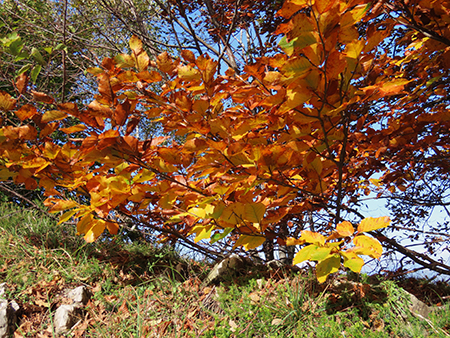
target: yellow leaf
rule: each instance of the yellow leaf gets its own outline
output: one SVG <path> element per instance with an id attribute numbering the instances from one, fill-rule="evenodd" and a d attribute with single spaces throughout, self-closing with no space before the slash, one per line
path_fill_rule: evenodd
<path id="1" fill-rule="evenodd" d="M 301 245 L 305 243 L 305 241 L 301 239 L 297 239 L 290 237 L 286 239 L 286 245 L 288 246 L 297 245 Z"/>
<path id="2" fill-rule="evenodd" d="M 350 222 L 346 221 L 343 222 L 338 224 L 336 228 L 336 230 L 341 236 L 346 237 L 350 236 L 354 233 L 354 229 L 352 224 Z"/>
<path id="3" fill-rule="evenodd" d="M 178 75 L 181 79 L 189 81 L 198 80 L 202 79 L 201 78 L 201 73 L 196 69 L 190 65 L 185 65 L 187 66 L 180 66 L 178 69 Z"/>
<path id="4" fill-rule="evenodd" d="M 301 239 L 308 243 L 319 245 L 324 245 L 325 241 L 325 237 L 322 235 L 318 233 L 306 230 L 305 230 L 301 232 L 301 236 L 300 239 Z"/>
<path id="5" fill-rule="evenodd" d="M 355 247 L 355 248 L 350 249 L 357 254 L 369 256 L 373 258 L 377 258 L 381 257 L 382 253 L 382 247 L 380 243 L 380 242 L 373 238 L 363 235 L 357 235 L 353 240 Z"/>
<path id="6" fill-rule="evenodd" d="M 97 219 L 90 223 L 88 228 L 86 228 L 86 232 L 84 238 L 86 242 L 91 243 L 95 241 L 103 232 L 105 230 L 106 222 L 102 220 Z"/>
<path id="7" fill-rule="evenodd" d="M 68 116 L 67 115 L 65 112 L 54 110 L 49 110 L 51 111 L 46 111 L 43 115 L 41 121 L 45 123 L 56 120 L 61 120 Z"/>
<path id="8" fill-rule="evenodd" d="M 387 227 L 390 223 L 390 221 L 389 217 L 385 216 L 385 217 L 374 218 L 370 217 L 363 219 L 360 223 L 357 230 L 359 233 L 363 232 L 367 232 Z"/>
<path id="9" fill-rule="evenodd" d="M 242 245 L 246 251 L 257 248 L 258 247 L 263 244 L 265 240 L 264 236 L 241 235 L 236 243 L 235 242 L 234 248 L 238 247 L 238 246 Z"/>
<path id="10" fill-rule="evenodd" d="M 245 208 L 243 204 L 239 202 L 236 202 L 224 208 L 223 212 L 220 216 L 220 220 L 232 224 L 238 224 L 242 222 L 243 220 L 242 218 Z"/>
<path id="11" fill-rule="evenodd" d="M 361 257 L 357 256 L 354 252 L 350 251 L 342 251 L 339 253 L 343 256 L 344 260 L 344 266 L 350 269 L 354 272 L 358 273 L 361 271 L 363 264 L 364 266 L 364 261 Z"/>
<path id="12" fill-rule="evenodd" d="M 68 200 L 60 200 L 54 204 L 50 209 L 49 211 L 50 213 L 54 213 L 69 209 L 78 206 L 78 203 L 74 202 L 76 201 Z"/>
<path id="13" fill-rule="evenodd" d="M 336 254 L 335 254 L 318 263 L 316 267 L 316 275 L 319 282 L 321 283 L 325 282 L 328 275 L 330 274 L 338 271 L 340 267 L 340 255 Z"/>
<path id="14" fill-rule="evenodd" d="M 265 213 L 266 208 L 264 204 L 262 203 L 249 203 L 244 205 L 244 219 L 247 221 L 254 223 L 259 223 L 262 219 Z"/>
<path id="15" fill-rule="evenodd" d="M 153 172 L 149 170 L 144 168 L 133 178 L 133 182 L 136 183 L 140 183 L 152 180 L 155 176 L 156 174 Z"/>
<path id="16" fill-rule="evenodd" d="M 90 213 L 80 219 L 80 220 L 77 224 L 77 235 L 85 234 L 87 229 L 91 223 L 93 219 L 93 215 Z"/>
<path id="17" fill-rule="evenodd" d="M 357 59 L 361 53 L 362 49 L 363 50 L 365 42 L 363 41 L 365 40 L 358 40 L 358 41 L 350 43 L 347 45 L 345 55 L 349 58 L 353 59 Z"/>
<path id="18" fill-rule="evenodd" d="M 308 245 L 300 250 L 295 256 L 293 260 L 293 265 L 295 265 L 307 260 L 310 260 L 311 255 L 318 249 L 318 246 L 316 245 Z"/>
<path id="19" fill-rule="evenodd" d="M 345 13 L 342 17 L 340 21 L 340 24 L 341 28 L 346 28 L 344 27 L 350 26 L 361 20 L 367 11 L 370 7 L 370 4 L 366 5 L 361 5 L 357 6 L 352 10 Z"/>
<path id="20" fill-rule="evenodd" d="M 211 236 L 211 232 L 214 227 L 214 225 L 196 225 L 198 226 L 194 226 L 190 233 L 195 233 L 197 234 L 194 240 L 195 243 L 199 242 L 200 240 L 210 238 Z"/>
<path id="21" fill-rule="evenodd" d="M 137 68 L 139 72 L 145 71 L 148 67 L 150 62 L 150 59 L 148 55 L 145 51 L 142 51 L 136 58 L 136 68 Z M 134 81 L 132 82 L 136 82 L 138 81 Z"/>
<path id="22" fill-rule="evenodd" d="M 129 44 L 131 50 L 137 55 L 142 51 L 142 46 L 143 46 L 141 41 L 137 36 L 133 35 L 130 39 Z"/>
<path id="23" fill-rule="evenodd" d="M 59 219 L 58 225 L 67 221 L 78 211 L 76 210 L 68 210 L 70 211 L 66 211 Z"/>
<path id="24" fill-rule="evenodd" d="M 196 217 L 201 218 L 205 218 L 206 216 L 206 212 L 204 208 L 196 207 L 195 207 L 188 210 L 188 213 Z"/>

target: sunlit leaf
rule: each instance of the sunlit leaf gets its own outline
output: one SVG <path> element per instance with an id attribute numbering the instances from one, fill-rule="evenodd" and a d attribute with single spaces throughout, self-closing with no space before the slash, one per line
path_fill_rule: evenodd
<path id="1" fill-rule="evenodd" d="M 249 203 L 244 205 L 244 218 L 245 220 L 253 223 L 260 223 L 265 213 L 266 208 L 264 204 L 262 203 Z"/>
<path id="2" fill-rule="evenodd" d="M 311 244 L 311 245 L 306 246 L 299 251 L 295 256 L 293 260 L 293 265 L 295 265 L 307 260 L 311 260 L 310 259 L 312 255 L 318 248 L 318 246 L 316 245 Z"/>
<path id="3" fill-rule="evenodd" d="M 261 236 L 241 235 L 234 245 L 235 248 L 242 245 L 246 251 L 257 248 L 265 242 L 265 237 Z"/>
<path id="4" fill-rule="evenodd" d="M 0 91 L 0 110 L 7 111 L 12 110 L 14 107 L 16 103 L 16 100 L 12 98 L 9 94 L 3 91 Z"/>
<path id="5" fill-rule="evenodd" d="M 365 255 L 369 256 L 373 258 L 380 258 L 382 254 L 382 247 L 380 243 L 380 242 L 373 238 L 363 235 L 357 235 L 353 240 L 355 247 L 354 251 L 356 254 Z"/>
<path id="6" fill-rule="evenodd" d="M 94 219 L 85 229 L 85 233 L 84 238 L 86 242 L 91 243 L 95 241 L 103 232 L 104 231 L 106 226 L 106 222 L 102 220 L 98 219 Z"/>
<path id="7" fill-rule="evenodd" d="M 360 222 L 360 223 L 357 229 L 358 233 L 364 232 L 368 232 L 384 228 L 388 226 L 389 226 L 390 222 L 391 222 L 389 217 L 381 217 L 375 218 L 369 217 L 364 219 Z"/>
<path id="8" fill-rule="evenodd" d="M 325 236 L 316 232 L 308 231 L 310 230 L 305 230 L 301 232 L 301 239 L 308 243 L 320 245 L 323 245 L 325 242 Z"/>
<path id="9" fill-rule="evenodd" d="M 347 237 L 353 235 L 354 231 L 355 231 L 353 225 L 349 222 L 347 221 L 343 221 L 345 222 L 339 223 L 336 227 L 336 231 L 343 237 Z"/>
<path id="10" fill-rule="evenodd" d="M 364 264 L 364 260 L 360 257 L 356 255 L 356 253 L 349 251 L 341 251 L 340 253 L 344 258 L 344 266 L 350 269 L 354 272 L 359 273 L 361 270 Z"/>
<path id="11" fill-rule="evenodd" d="M 49 110 L 51 111 L 46 111 L 43 115 L 41 121 L 44 122 L 49 122 L 57 120 L 61 120 L 67 117 L 67 113 L 57 110 Z"/>
<path id="12" fill-rule="evenodd" d="M 319 282 L 322 283 L 326 281 L 327 276 L 338 271 L 340 267 L 340 255 L 336 254 L 335 254 L 319 262 L 316 266 L 316 275 Z"/>

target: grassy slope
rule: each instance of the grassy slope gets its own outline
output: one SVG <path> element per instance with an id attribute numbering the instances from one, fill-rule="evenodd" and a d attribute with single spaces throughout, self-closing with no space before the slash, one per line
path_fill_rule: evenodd
<path id="1" fill-rule="evenodd" d="M 211 266 L 183 258 L 171 251 L 140 244 L 126 245 L 118 238 L 111 238 L 88 245 L 75 234 L 72 226 L 55 224 L 52 220 L 29 210 L 22 211 L 2 205 L 0 209 L 0 281 L 7 283 L 7 298 L 16 300 L 22 308 L 19 314 L 21 321 L 15 337 L 56 337 L 52 324 L 52 315 L 59 305 L 70 301 L 64 297 L 64 291 L 82 285 L 88 286 L 93 295 L 80 322 L 67 337 L 324 337 L 446 337 L 450 332 L 450 304 L 444 301 L 450 293 L 449 285 L 428 283 L 422 280 L 406 280 L 402 283 L 425 302 L 442 305 L 427 321 L 419 320 L 406 311 L 404 296 L 394 281 L 379 281 L 373 284 L 357 283 L 344 290 L 334 287 L 332 281 L 319 286 L 311 275 L 288 272 L 252 270 L 226 281 L 220 286 L 203 286 L 201 282 Z M 346 278 L 340 275 L 335 280 Z"/>

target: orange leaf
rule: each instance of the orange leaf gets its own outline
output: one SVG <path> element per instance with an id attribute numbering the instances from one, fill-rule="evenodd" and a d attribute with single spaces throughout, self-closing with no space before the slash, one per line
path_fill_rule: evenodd
<path id="1" fill-rule="evenodd" d="M 55 100 L 50 96 L 44 93 L 40 92 L 38 92 L 31 90 L 31 92 L 35 100 L 40 102 L 50 104 L 54 103 Z"/>
<path id="2" fill-rule="evenodd" d="M 79 204 L 72 200 L 59 200 L 51 207 L 49 211 L 50 213 L 54 213 L 66 210 L 78 206 L 78 205 Z"/>
<path id="3" fill-rule="evenodd" d="M 21 107 L 21 108 L 14 112 L 18 118 L 22 121 L 23 121 L 34 116 L 34 115 L 38 113 L 37 109 L 33 106 L 29 104 L 26 104 Z"/>
<path id="4" fill-rule="evenodd" d="M 0 91 L 0 110 L 7 111 L 14 109 L 15 103 L 16 105 L 16 100 L 12 98 L 9 94 L 3 91 Z"/>
<path id="5" fill-rule="evenodd" d="M 78 124 L 67 128 L 60 128 L 59 130 L 67 134 L 83 131 L 86 129 L 86 126 L 82 124 Z"/>
<path id="6" fill-rule="evenodd" d="M 26 72 L 18 76 L 15 85 L 16 83 L 16 87 L 20 94 L 24 94 L 26 91 L 28 83 L 29 78 Z"/>
<path id="7" fill-rule="evenodd" d="M 341 236 L 346 237 L 353 235 L 354 231 L 354 227 L 353 226 L 350 222 L 346 221 L 343 222 L 338 224 L 336 228 L 336 230 Z"/>

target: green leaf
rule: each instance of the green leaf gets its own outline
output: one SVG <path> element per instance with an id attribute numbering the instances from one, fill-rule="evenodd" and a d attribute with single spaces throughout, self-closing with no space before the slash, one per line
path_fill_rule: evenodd
<path id="1" fill-rule="evenodd" d="M 315 261 L 321 261 L 325 259 L 331 252 L 332 248 L 330 247 L 318 247 L 311 255 L 309 259 Z"/>
<path id="2" fill-rule="evenodd" d="M 10 43 L 9 48 L 10 51 L 13 55 L 18 56 L 21 51 L 23 47 L 23 44 L 20 38 L 18 38 Z"/>
<path id="3" fill-rule="evenodd" d="M 295 48 L 297 48 L 301 49 L 314 44 L 318 42 L 317 41 L 315 34 L 311 32 L 307 33 L 304 33 L 301 35 L 287 42 L 286 37 L 283 37 L 279 43 L 279 45 L 287 55 L 291 56 L 293 53 Z"/>
<path id="4" fill-rule="evenodd" d="M 44 50 L 49 54 L 51 54 L 53 50 L 53 48 L 51 47 L 45 47 Z"/>
<path id="5" fill-rule="evenodd" d="M 41 70 L 41 66 L 39 65 L 35 65 L 32 70 L 30 74 L 31 76 L 32 81 L 35 85 L 38 76 Z"/>
<path id="6" fill-rule="evenodd" d="M 26 64 L 28 65 L 24 65 L 18 72 L 17 75 L 20 75 L 26 72 L 31 69 L 32 65 L 30 64 Z"/>
<path id="7" fill-rule="evenodd" d="M 230 228 L 225 228 L 223 232 L 222 233 L 218 232 L 217 232 L 212 236 L 211 237 L 210 243 L 213 244 L 222 239 L 226 237 L 234 228 Z"/>
<path id="8" fill-rule="evenodd" d="M 27 53 L 28 52 L 22 51 L 13 59 L 16 61 L 20 61 L 26 59 L 27 59 L 31 56 Z"/>
<path id="9" fill-rule="evenodd" d="M 42 66 L 44 66 L 46 63 L 44 59 L 38 49 L 37 49 L 33 47 L 31 52 L 31 56 Z"/>
<path id="10" fill-rule="evenodd" d="M 68 48 L 62 43 L 58 44 L 54 49 L 54 50 L 58 51 Z"/>

